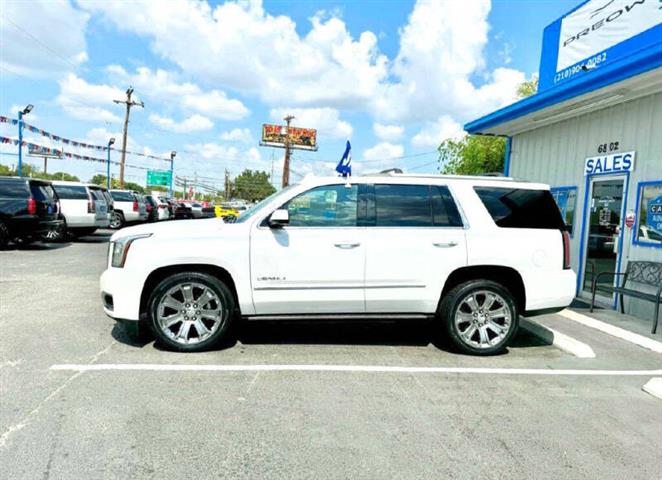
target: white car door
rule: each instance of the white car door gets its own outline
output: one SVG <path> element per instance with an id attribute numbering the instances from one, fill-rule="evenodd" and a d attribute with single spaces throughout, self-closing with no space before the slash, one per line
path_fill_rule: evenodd
<path id="1" fill-rule="evenodd" d="M 335 184 L 315 187 L 293 198 L 283 205 L 289 211 L 289 224 L 280 228 L 270 228 L 266 222 L 253 226 L 251 233 L 251 277 L 254 306 L 258 315 L 287 314 L 362 313 L 365 309 L 364 284 L 365 250 L 365 227 L 357 227 L 358 185 Z"/>
<path id="2" fill-rule="evenodd" d="M 432 313 L 436 311 L 445 280 L 452 271 L 467 264 L 465 233 L 460 214 L 447 187 L 431 185 L 375 184 L 374 189 L 374 201 L 373 226 L 367 228 L 366 239 L 366 313 Z"/>

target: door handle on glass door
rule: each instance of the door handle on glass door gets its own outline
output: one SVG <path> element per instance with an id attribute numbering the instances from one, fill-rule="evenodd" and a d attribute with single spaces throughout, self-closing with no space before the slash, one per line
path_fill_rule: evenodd
<path id="1" fill-rule="evenodd" d="M 447 248 L 454 247 L 458 245 L 458 243 L 454 241 L 449 241 L 451 242 L 433 242 L 433 245 L 436 247 L 443 248 Z"/>
<path id="2" fill-rule="evenodd" d="M 360 246 L 360 243 L 335 243 L 334 246 L 338 248 L 345 249 L 351 249 Z"/>

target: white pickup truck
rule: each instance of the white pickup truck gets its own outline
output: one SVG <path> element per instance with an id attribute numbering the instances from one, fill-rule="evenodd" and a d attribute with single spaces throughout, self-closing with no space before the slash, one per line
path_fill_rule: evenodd
<path id="1" fill-rule="evenodd" d="M 309 178 L 282 190 L 244 212 L 233 224 L 216 219 L 149 224 L 124 229 L 111 237 L 107 269 L 101 277 L 101 295 L 105 312 L 136 330 L 140 318 L 147 318 L 158 340 L 167 347 L 185 352 L 207 349 L 222 339 L 237 316 L 253 319 L 392 319 L 435 318 L 460 351 L 483 356 L 504 350 L 517 331 L 519 315 L 559 310 L 569 305 L 575 295 L 576 277 L 569 264 L 569 238 L 560 214 L 547 185 L 521 182 L 508 178 L 389 174 L 349 178 Z"/>

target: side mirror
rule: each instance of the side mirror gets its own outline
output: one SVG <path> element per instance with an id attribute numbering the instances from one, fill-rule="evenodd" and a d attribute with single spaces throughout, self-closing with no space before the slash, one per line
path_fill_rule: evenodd
<path id="1" fill-rule="evenodd" d="M 289 223 L 289 213 L 287 209 L 278 209 L 273 212 L 269 218 L 268 225 L 272 228 L 281 228 Z"/>

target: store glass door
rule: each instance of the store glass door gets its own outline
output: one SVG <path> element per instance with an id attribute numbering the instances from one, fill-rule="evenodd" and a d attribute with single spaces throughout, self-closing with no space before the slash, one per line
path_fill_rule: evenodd
<path id="1" fill-rule="evenodd" d="M 593 279 L 601 272 L 615 272 L 619 253 L 621 221 L 623 208 L 625 177 L 600 179 L 599 177 L 591 179 L 588 213 L 589 217 L 584 271 L 583 291 L 591 293 Z M 614 276 L 604 275 L 598 279 L 600 284 L 613 284 Z"/>

